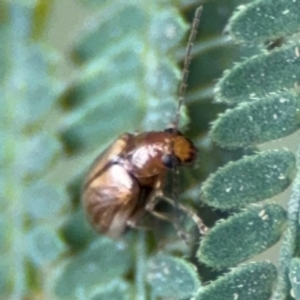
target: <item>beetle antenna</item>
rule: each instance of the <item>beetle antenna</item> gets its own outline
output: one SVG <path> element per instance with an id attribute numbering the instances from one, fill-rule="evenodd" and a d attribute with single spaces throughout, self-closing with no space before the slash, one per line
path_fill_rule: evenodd
<path id="1" fill-rule="evenodd" d="M 199 23 L 202 12 L 202 5 L 196 9 L 188 41 L 185 55 L 182 76 L 179 88 L 179 96 L 174 125 L 174 132 L 178 131 L 180 115 L 180 111 L 183 104 L 184 104 L 188 77 L 189 73 L 189 69 L 192 57 L 191 53 L 196 36 Z M 174 218 L 179 220 L 178 215 L 179 207 L 177 198 L 178 194 L 178 189 L 179 185 L 178 180 L 179 172 L 176 160 L 174 155 L 173 162 L 173 169 L 174 173 L 173 178 L 173 197 L 175 205 L 174 206 Z M 175 222 L 175 226 L 178 233 L 183 237 L 182 231 L 179 225 Z M 186 238 L 183 238 L 185 241 L 186 243 Z"/>
<path id="2" fill-rule="evenodd" d="M 189 37 L 188 42 L 186 49 L 184 61 L 182 76 L 179 89 L 179 94 L 178 103 L 175 120 L 175 126 L 176 130 L 179 127 L 180 111 L 183 104 L 184 104 L 187 85 L 187 83 L 189 72 L 189 68 L 192 58 L 191 52 L 193 47 L 194 43 L 196 37 L 201 15 L 203 10 L 202 6 L 201 6 L 196 9 Z"/>

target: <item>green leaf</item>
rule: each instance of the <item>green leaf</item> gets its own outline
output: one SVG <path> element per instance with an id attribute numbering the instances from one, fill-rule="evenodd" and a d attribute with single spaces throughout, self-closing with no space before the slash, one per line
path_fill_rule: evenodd
<path id="1" fill-rule="evenodd" d="M 11 270 L 9 261 L 6 259 L 2 257 L 0 261 L 0 294 L 3 298 L 4 299 L 8 297 L 9 293 L 11 290 L 11 284 L 10 280 L 12 273 L 11 275 Z"/>
<path id="2" fill-rule="evenodd" d="M 20 121 L 23 121 L 25 126 L 32 125 L 37 122 L 41 122 L 45 116 L 53 106 L 58 97 L 59 89 L 54 80 L 50 75 L 53 71 L 53 67 L 57 63 L 57 59 L 55 53 L 43 48 L 37 44 L 29 44 L 24 54 L 25 58 L 22 66 L 24 73 L 23 75 L 26 76 L 26 82 L 23 83 L 22 91 L 24 96 L 23 101 L 19 102 L 21 114 L 19 114 Z"/>
<path id="3" fill-rule="evenodd" d="M 6 114 L 1 113 L 1 123 L 6 121 L 6 125 L 10 120 L 10 106 L 17 105 L 18 109 L 15 113 L 18 120 L 18 126 L 31 129 L 36 127 L 40 123 L 45 121 L 45 117 L 53 106 L 58 97 L 59 89 L 55 81 L 51 76 L 57 61 L 56 55 L 51 51 L 37 44 L 28 41 L 21 47 L 16 47 L 15 51 L 18 57 L 14 63 L 10 62 L 10 71 L 3 86 L 4 90 L 1 96 L 6 100 L 1 103 L 1 108 L 6 110 Z M 17 50 L 22 51 L 22 55 L 17 54 Z M 15 60 L 11 56 L 10 60 Z M 14 97 L 18 96 L 17 101 Z M 17 85 L 17 93 L 15 91 Z"/>
<path id="4" fill-rule="evenodd" d="M 231 217 L 226 220 L 215 225 L 203 238 L 197 253 L 198 260 L 212 267 L 218 269 L 232 267 L 245 260 L 267 249 L 278 241 L 285 227 L 286 216 L 286 212 L 281 206 L 273 204 L 265 204 L 267 205 L 254 207 L 248 209 Z"/>
<path id="5" fill-rule="evenodd" d="M 274 292 L 274 300 L 279 300 L 285 297 L 290 294 L 291 288 L 291 281 L 289 277 L 291 272 L 292 260 L 296 257 L 298 257 L 298 246 L 300 242 L 299 229 L 299 223 L 300 201 L 299 203 L 300 195 L 300 173 L 298 171 L 295 179 L 292 186 L 290 196 L 287 205 L 287 228 L 284 232 L 280 249 L 278 269 L 278 278 L 276 288 Z M 297 166 L 299 171 L 300 154 L 300 148 L 298 148 L 297 153 Z M 297 262 L 295 260 L 295 265 Z"/>
<path id="6" fill-rule="evenodd" d="M 9 221 L 5 213 L 5 212 L 0 214 L 0 251 L 3 253 L 6 249 L 9 230 L 8 229 Z"/>
<path id="7" fill-rule="evenodd" d="M 11 223 L 11 221 L 9 217 L 8 218 L 7 213 L 4 209 L 0 215 L 0 254 L 1 252 L 0 259 L 0 296 L 4 298 L 8 297 L 9 293 L 11 290 L 11 281 L 12 273 L 11 275 L 12 270 L 11 265 L 8 254 L 10 250 L 9 243 L 10 235 L 10 231 L 9 227 Z M 7 209 L 7 204 L 6 207 Z"/>
<path id="8" fill-rule="evenodd" d="M 25 191 L 26 209 L 30 217 L 35 220 L 41 220 L 45 221 L 45 219 L 55 218 L 57 221 L 59 214 L 63 213 L 63 209 L 68 208 L 67 196 L 65 192 L 57 187 L 52 186 L 48 183 L 42 180 L 37 181 L 28 187 Z"/>
<path id="9" fill-rule="evenodd" d="M 129 300 L 130 298 L 129 292 L 129 288 L 128 284 L 124 281 L 120 280 L 113 280 L 112 282 L 105 286 L 97 288 L 92 292 L 90 298 L 89 296 L 88 300 Z"/>
<path id="10" fill-rule="evenodd" d="M 33 263 L 34 263 L 40 267 L 44 267 L 48 264 L 56 259 L 66 250 L 64 244 L 54 231 L 45 227 L 37 227 L 30 232 L 27 237 L 27 248 L 28 254 Z"/>
<path id="11" fill-rule="evenodd" d="M 100 7 L 105 5 L 111 1 L 109 0 L 100 0 L 102 1 L 94 0 L 78 0 L 81 2 L 88 8 L 94 9 L 100 6 Z"/>
<path id="12" fill-rule="evenodd" d="M 82 36 L 76 44 L 74 48 L 74 56 L 82 61 L 85 61 L 93 58 L 101 54 L 102 56 L 106 52 L 114 53 L 115 48 L 116 50 L 115 44 L 127 43 L 133 38 L 126 33 L 138 30 L 140 32 L 146 32 L 149 15 L 137 5 L 133 5 L 129 3 L 126 5 L 111 5 L 100 11 L 99 12 L 92 27 L 87 27 L 86 32 L 82 34 Z"/>
<path id="13" fill-rule="evenodd" d="M 0 66 L 1 64 L 0 73 L 0 82 L 1 84 L 4 80 L 6 76 L 9 71 L 9 51 L 8 38 L 9 32 L 8 27 L 6 23 L 0 23 Z M 0 7 L 0 11 L 2 9 L 1 5 Z"/>
<path id="14" fill-rule="evenodd" d="M 68 118 L 65 119 L 65 124 L 62 130 L 62 137 L 70 148 L 77 150 L 81 150 L 88 145 L 90 147 L 98 145 L 100 141 L 105 144 L 114 137 L 118 136 L 120 132 L 123 132 L 125 128 L 133 130 L 136 124 L 136 120 L 142 118 L 142 114 L 140 109 L 138 99 L 139 99 L 138 88 L 133 82 L 112 89 L 106 94 L 101 95 L 101 100 L 99 97 L 95 97 L 89 104 L 71 113 Z M 125 114 L 126 118 L 122 118 Z"/>
<path id="15" fill-rule="evenodd" d="M 230 34 L 238 41 L 252 43 L 261 43 L 270 40 L 279 39 L 277 38 L 284 37 L 299 32 L 300 14 L 300 6 L 298 1 L 274 0 L 262 0 L 260 1 L 255 1 L 247 5 L 241 5 L 231 18 L 228 25 Z"/>
<path id="16" fill-rule="evenodd" d="M 226 300 L 230 299 L 247 300 L 259 299 L 260 300 L 269 300 L 272 293 L 272 288 L 276 279 L 277 272 L 275 266 L 268 262 L 254 262 L 256 263 L 251 263 L 241 266 L 227 274 L 219 278 L 215 281 L 200 289 L 199 293 L 192 300 Z"/>
<path id="17" fill-rule="evenodd" d="M 50 282 L 52 293 L 58 297 L 58 299 L 79 299 L 84 295 L 89 295 L 90 291 L 94 289 L 98 286 L 103 286 L 127 272 L 131 261 L 131 259 L 127 249 L 122 242 L 117 243 L 106 238 L 102 238 L 92 243 L 88 249 L 80 254 L 74 257 L 66 264 L 61 266 L 56 272 L 54 281 L 52 282 L 53 278 L 51 278 Z"/>
<path id="18" fill-rule="evenodd" d="M 200 282 L 195 267 L 184 260 L 177 258 L 160 254 L 151 259 L 149 263 L 147 276 L 150 284 L 152 288 L 154 294 L 158 296 L 172 298 L 180 299 L 184 299 L 190 297 L 195 294 L 200 286 Z"/>
<path id="19" fill-rule="evenodd" d="M 244 103 L 235 108 L 226 112 L 215 121 L 210 132 L 211 138 L 222 147 L 234 148 L 259 144 L 286 136 L 297 130 L 300 126 L 300 98 L 299 94 L 292 92 L 283 92 L 263 99 L 254 101 L 249 103 Z"/>
<path id="20" fill-rule="evenodd" d="M 267 94 L 279 91 L 283 89 L 293 89 L 297 83 L 298 79 L 300 76 L 300 57 L 299 44 L 293 44 L 282 47 L 277 50 L 267 53 L 257 55 L 241 63 L 236 64 L 231 70 L 226 72 L 216 86 L 215 90 L 216 94 L 216 101 L 229 103 L 230 104 L 235 104 L 247 101 L 251 101 L 266 96 Z"/>
<path id="21" fill-rule="evenodd" d="M 49 118 L 54 111 L 54 104 L 58 99 L 56 81 L 53 74 L 57 61 L 52 51 L 31 39 L 32 31 L 33 13 L 38 1 L 6 1 L 0 5 L 6 9 L 0 11 L 1 42 L 0 61 L 5 60 L 0 80 L 0 113 L 1 149 L 0 153 L 1 175 L 1 203 L 4 225 L 1 230 L 1 265 L 4 261 L 5 276 L 0 275 L 2 299 L 23 299 L 32 295 L 31 285 L 34 280 L 32 274 L 42 274 L 40 269 L 41 264 L 53 262 L 66 248 L 53 230 L 45 230 L 39 222 L 35 222 L 27 209 L 27 204 L 31 199 L 26 198 L 33 196 L 37 201 L 36 206 L 40 208 L 39 204 L 50 197 L 44 193 L 54 188 L 45 177 L 57 162 L 62 152 L 62 148 L 57 138 L 57 133 L 53 127 L 53 120 Z M 40 192 L 38 198 L 28 192 L 31 187 L 38 183 L 41 178 L 46 190 Z M 57 217 L 52 215 L 47 221 L 52 224 L 48 227 L 55 228 L 60 221 Z M 46 203 L 46 207 L 61 199 L 52 199 Z M 39 282 L 44 285 L 44 277 L 40 275 Z M 5 266 L 5 261 L 9 261 L 9 267 Z"/>
<path id="22" fill-rule="evenodd" d="M 74 249 L 82 249 L 95 238 L 96 234 L 87 220 L 86 215 L 82 208 L 69 215 L 67 219 L 63 225 L 61 231 L 64 238 L 69 245 Z"/>
<path id="23" fill-rule="evenodd" d="M 58 139 L 48 133 L 44 132 L 39 133 L 28 137 L 24 142 L 22 152 L 20 153 L 19 172 L 23 174 L 24 178 L 32 177 L 36 177 L 42 174 L 45 169 L 49 168 L 56 163 L 58 158 L 62 151 L 61 143 L 58 140 Z"/>
<path id="24" fill-rule="evenodd" d="M 291 295 L 297 300 L 299 300 L 300 298 L 300 259 L 298 258 L 293 258 L 290 265 L 289 276 L 290 281 L 292 288 Z"/>
<path id="25" fill-rule="evenodd" d="M 241 160 L 229 163 L 210 176 L 203 185 L 201 192 L 201 200 L 210 205 L 220 209 L 226 209 L 237 208 L 269 198 L 281 192 L 288 187 L 296 172 L 296 163 L 295 156 L 291 152 L 284 150 L 276 150 L 272 151 L 264 152 L 254 156 L 245 157 Z"/>
<path id="26" fill-rule="evenodd" d="M 130 79 L 138 81 L 139 77 L 143 75 L 143 63 L 140 57 L 137 56 L 134 50 L 134 42 L 128 50 L 128 45 L 123 46 L 118 52 L 113 55 L 101 57 L 94 59 L 86 65 L 84 67 L 78 78 L 74 84 L 69 86 L 65 93 L 63 101 L 64 105 L 74 108 L 75 107 L 86 105 L 87 103 L 92 104 L 97 99 L 101 104 L 102 99 L 105 98 L 105 94 L 110 92 L 111 89 L 116 85 L 121 85 L 125 82 L 128 82 L 128 77 L 123 75 L 125 73 L 130 74 Z"/>

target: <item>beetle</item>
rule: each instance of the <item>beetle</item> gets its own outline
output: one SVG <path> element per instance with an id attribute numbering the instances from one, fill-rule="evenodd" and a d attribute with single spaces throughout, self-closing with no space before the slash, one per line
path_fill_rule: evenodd
<path id="1" fill-rule="evenodd" d="M 83 204 L 90 222 L 97 231 L 113 238 L 119 238 L 128 227 L 136 227 L 139 221 L 148 210 L 155 215 L 154 208 L 159 196 L 163 196 L 163 183 L 168 169 L 175 169 L 180 166 L 195 162 L 197 150 L 194 144 L 177 129 L 178 125 L 180 108 L 183 102 L 189 65 L 191 58 L 191 52 L 192 44 L 196 34 L 196 28 L 199 22 L 201 8 L 197 8 L 188 45 L 184 65 L 183 78 L 181 84 L 179 102 L 174 126 L 161 131 L 150 131 L 137 134 L 124 133 L 119 137 L 105 150 L 98 157 L 92 165 L 85 180 L 83 190 Z M 193 212 L 181 205 L 177 206 L 192 217 L 200 229 L 203 233 L 206 229 L 201 220 Z M 165 200 L 174 205 L 171 199 L 165 198 Z"/>
<path id="2" fill-rule="evenodd" d="M 164 131 L 155 131 L 145 132 L 135 135 L 127 133 L 123 134 L 106 149 L 95 161 L 90 170 L 85 182 L 83 192 L 83 202 L 91 223 L 98 232 L 103 233 L 112 238 L 118 238 L 125 230 L 127 226 L 135 226 L 146 210 L 150 210 L 154 207 L 156 197 L 162 194 L 163 183 L 167 170 L 173 168 L 175 158 L 177 166 L 193 162 L 195 160 L 197 151 L 192 142 L 186 138 L 178 131 L 169 128 Z"/>

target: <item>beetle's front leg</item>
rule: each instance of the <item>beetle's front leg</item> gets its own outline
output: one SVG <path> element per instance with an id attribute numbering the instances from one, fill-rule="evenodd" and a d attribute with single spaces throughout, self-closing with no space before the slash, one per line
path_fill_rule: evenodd
<path id="1" fill-rule="evenodd" d="M 147 203 L 146 202 L 145 210 L 151 213 L 154 209 L 157 204 L 160 200 L 161 197 L 163 197 L 163 190 L 162 192 L 163 186 L 163 179 L 164 178 L 160 177 L 156 180 L 153 190 L 149 196 L 149 199 Z"/>

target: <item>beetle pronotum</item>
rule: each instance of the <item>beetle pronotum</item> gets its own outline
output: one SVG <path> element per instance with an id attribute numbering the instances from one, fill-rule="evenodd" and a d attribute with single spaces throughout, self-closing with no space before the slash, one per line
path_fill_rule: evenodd
<path id="1" fill-rule="evenodd" d="M 196 11 L 187 47 L 182 78 L 179 93 L 178 107 L 174 124 L 175 125 L 163 131 L 152 131 L 135 134 L 125 133 L 116 139 L 94 162 L 85 180 L 83 191 L 83 203 L 88 216 L 91 223 L 96 230 L 112 238 L 117 238 L 124 232 L 127 227 L 135 227 L 147 210 L 154 215 L 161 217 L 154 209 L 159 197 L 174 205 L 174 201 L 163 196 L 163 183 L 167 170 L 195 161 L 197 151 L 193 143 L 178 131 L 180 109 L 184 101 L 184 97 L 187 84 L 188 70 L 191 59 L 191 51 L 203 7 L 199 7 Z M 194 219 L 202 233 L 207 230 L 199 217 L 181 204 L 175 205 Z"/>

